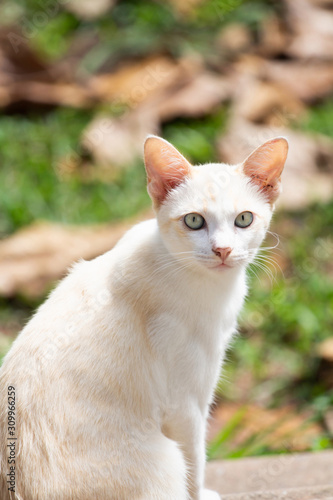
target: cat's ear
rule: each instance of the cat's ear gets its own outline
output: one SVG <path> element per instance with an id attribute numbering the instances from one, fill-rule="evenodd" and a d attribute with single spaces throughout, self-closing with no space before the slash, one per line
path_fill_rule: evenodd
<path id="1" fill-rule="evenodd" d="M 178 151 L 178 150 L 165 140 L 156 136 L 148 136 L 144 145 L 144 157 L 147 176 L 147 184 L 148 192 L 155 206 L 158 207 L 165 199 L 169 191 L 181 184 L 191 173 L 191 165 Z"/>
<path id="2" fill-rule="evenodd" d="M 260 190 L 266 194 L 271 204 L 274 203 L 280 193 L 281 187 L 281 183 L 280 178 L 284 167 L 288 152 L 288 143 L 286 139 L 282 137 L 279 137 L 268 141 L 259 147 L 247 158 L 243 164 L 243 171 L 252 180 L 250 181 L 259 186 Z"/>

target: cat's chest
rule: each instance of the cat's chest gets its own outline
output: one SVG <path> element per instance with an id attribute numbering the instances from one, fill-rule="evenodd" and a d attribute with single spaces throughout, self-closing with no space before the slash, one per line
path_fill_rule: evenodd
<path id="1" fill-rule="evenodd" d="M 195 301 L 190 296 L 181 302 L 180 308 L 166 301 L 162 309 L 150 318 L 147 330 L 153 353 L 154 363 L 156 367 L 157 392 L 173 404 L 182 405 L 189 396 L 196 399 L 203 409 L 207 403 L 218 374 L 222 358 L 231 335 L 234 329 L 238 311 L 237 307 L 233 308 L 231 303 L 222 300 L 211 303 Z"/>

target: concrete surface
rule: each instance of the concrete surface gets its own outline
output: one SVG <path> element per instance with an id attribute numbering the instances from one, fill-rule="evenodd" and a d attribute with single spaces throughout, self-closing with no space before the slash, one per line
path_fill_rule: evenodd
<path id="1" fill-rule="evenodd" d="M 220 499 L 227 500 L 333 500 L 333 487 L 327 486 L 328 487 L 285 489 L 271 491 L 261 492 L 244 493 L 232 495 L 222 495 Z"/>
<path id="2" fill-rule="evenodd" d="M 220 493 L 223 500 L 278 500 L 282 499 L 299 500 L 333 499 L 333 451 L 328 451 L 259 457 L 220 461 L 213 461 L 207 464 L 206 471 L 206 486 Z"/>

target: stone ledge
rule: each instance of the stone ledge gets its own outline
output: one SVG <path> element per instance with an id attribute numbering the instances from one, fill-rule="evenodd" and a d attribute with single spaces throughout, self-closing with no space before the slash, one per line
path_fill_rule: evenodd
<path id="1" fill-rule="evenodd" d="M 327 451 L 249 458 L 219 461 L 213 461 L 207 464 L 206 471 L 206 486 L 220 493 L 224 499 L 271 499 L 287 498 L 304 500 L 309 499 L 333 497 L 333 451 Z M 293 494 L 297 495 L 302 489 L 312 495 L 316 493 L 310 491 L 314 488 L 318 490 L 318 497 L 314 496 L 305 497 L 287 495 L 286 490 L 296 490 Z M 320 496 L 320 488 L 321 486 L 326 496 Z"/>
<path id="2" fill-rule="evenodd" d="M 271 491 L 261 491 L 249 493 L 246 493 L 222 495 L 222 500 L 333 500 L 333 486 L 327 485 L 329 486 L 325 486 L 310 488 L 301 488 L 283 489 Z"/>

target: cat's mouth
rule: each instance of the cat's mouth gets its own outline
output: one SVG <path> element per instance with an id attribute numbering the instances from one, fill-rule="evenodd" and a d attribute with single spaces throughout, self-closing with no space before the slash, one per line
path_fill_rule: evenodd
<path id="1" fill-rule="evenodd" d="M 225 269 L 229 269 L 233 267 L 233 266 L 224 262 L 222 262 L 220 263 L 215 266 L 214 265 L 214 269 L 222 270 Z"/>
<path id="2" fill-rule="evenodd" d="M 233 259 L 229 259 L 223 262 L 220 260 L 218 261 L 205 258 L 203 258 L 198 259 L 202 266 L 203 265 L 207 268 L 214 272 L 221 272 L 229 270 L 227 269 L 232 269 L 238 266 L 244 260 L 239 258 Z"/>

